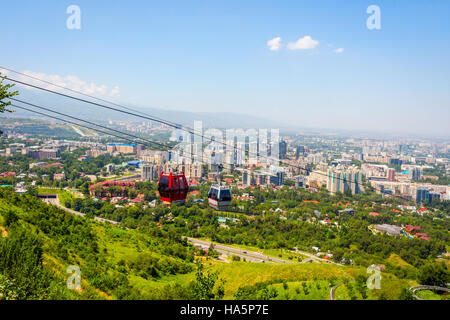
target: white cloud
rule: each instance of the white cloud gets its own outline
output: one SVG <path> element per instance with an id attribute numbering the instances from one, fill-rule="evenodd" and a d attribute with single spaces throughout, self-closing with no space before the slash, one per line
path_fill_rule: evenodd
<path id="1" fill-rule="evenodd" d="M 300 50 L 312 49 L 319 45 L 319 41 L 318 40 L 314 40 L 310 37 L 312 36 L 304 36 L 303 38 L 299 38 L 296 42 L 291 42 L 287 44 L 288 49 L 293 50 L 297 50 L 302 49 Z"/>
<path id="2" fill-rule="evenodd" d="M 267 42 L 267 46 L 269 46 L 270 50 L 273 51 L 278 51 L 280 49 L 281 45 L 281 37 L 277 37 L 272 39 L 268 41 Z"/>
<path id="3" fill-rule="evenodd" d="M 336 53 L 340 53 L 344 52 L 344 48 L 337 48 L 337 49 L 333 51 Z"/>
<path id="4" fill-rule="evenodd" d="M 116 86 L 111 90 L 110 95 L 112 97 L 121 95 L 120 94 L 120 90 L 118 86 Z"/>
<path id="5" fill-rule="evenodd" d="M 59 86 L 81 92 L 85 94 L 94 95 L 101 95 L 118 96 L 120 91 L 119 87 L 115 86 L 111 91 L 105 84 L 99 85 L 92 82 L 86 82 L 73 75 L 61 76 L 35 72 L 26 70 L 27 71 L 22 71 L 23 75 L 8 72 L 8 71 L 0 68 L 0 72 L 3 76 L 6 75 L 11 76 L 11 78 L 44 88 L 56 91 L 60 91 L 58 88 L 50 84 L 39 81 L 38 79 L 53 83 Z M 24 85 L 16 84 L 27 89 L 32 89 L 32 88 Z M 32 78 L 25 76 L 26 75 L 31 76 Z"/>

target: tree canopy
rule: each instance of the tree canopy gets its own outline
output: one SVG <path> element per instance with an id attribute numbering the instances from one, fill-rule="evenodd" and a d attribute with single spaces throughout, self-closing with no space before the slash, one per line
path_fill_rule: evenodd
<path id="1" fill-rule="evenodd" d="M 3 82 L 6 78 L 6 76 L 2 77 L 0 72 L 0 113 L 7 112 L 11 112 L 13 111 L 6 108 L 12 103 L 9 101 L 4 101 L 4 99 L 7 99 L 16 95 L 18 95 L 18 91 L 10 91 L 10 89 L 15 85 L 13 84 L 3 84 Z M 1 135 L 2 131 L 0 131 Z"/>

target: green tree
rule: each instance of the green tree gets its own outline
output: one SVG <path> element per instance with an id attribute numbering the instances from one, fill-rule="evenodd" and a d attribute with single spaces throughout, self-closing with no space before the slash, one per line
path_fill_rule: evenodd
<path id="1" fill-rule="evenodd" d="M 6 211 L 4 215 L 5 219 L 5 226 L 8 227 L 12 225 L 13 224 L 18 221 L 18 216 L 10 209 Z"/>
<path id="2" fill-rule="evenodd" d="M 6 108 L 12 103 L 9 101 L 4 101 L 4 99 L 7 99 L 16 95 L 18 95 L 18 92 L 16 91 L 11 92 L 10 89 L 15 85 L 11 84 L 3 84 L 4 79 L 5 80 L 6 76 L 2 77 L 0 72 L 0 113 L 7 112 L 11 112 L 13 111 Z M 0 131 L 0 135 L 4 132 Z"/>
<path id="3" fill-rule="evenodd" d="M 434 263 L 430 262 L 420 267 L 417 273 L 417 279 L 421 284 L 425 285 L 442 286 L 446 287 L 446 283 L 450 282 L 450 274 L 445 263 Z"/>
<path id="4" fill-rule="evenodd" d="M 356 287 L 357 291 L 361 294 L 363 300 L 367 298 L 367 278 L 365 275 L 361 274 L 359 274 L 356 278 Z"/>
<path id="5" fill-rule="evenodd" d="M 399 297 L 399 300 L 414 300 L 413 294 L 412 294 L 411 290 L 408 289 L 410 288 L 404 287 L 401 290 Z"/>
<path id="6" fill-rule="evenodd" d="M 49 274 L 43 269 L 42 262 L 42 242 L 36 234 L 22 229 L 14 229 L 8 238 L 0 238 L 0 273 L 9 278 L 14 280 L 13 288 L 15 287 L 19 299 L 34 299 L 43 298 L 47 289 L 50 285 L 49 280 Z"/>
<path id="7" fill-rule="evenodd" d="M 217 298 L 222 298 L 224 294 L 223 285 L 223 280 L 222 283 L 222 287 L 220 284 L 218 289 L 214 293 L 214 289 L 217 279 L 218 281 L 218 273 L 216 272 L 210 273 L 212 272 L 203 272 L 203 265 L 199 263 L 197 266 L 196 280 L 193 286 L 193 294 L 195 299 L 200 300 L 211 300 Z"/>
<path id="8" fill-rule="evenodd" d="M 236 255 L 233 255 L 232 257 L 232 261 L 240 261 L 240 257 Z"/>

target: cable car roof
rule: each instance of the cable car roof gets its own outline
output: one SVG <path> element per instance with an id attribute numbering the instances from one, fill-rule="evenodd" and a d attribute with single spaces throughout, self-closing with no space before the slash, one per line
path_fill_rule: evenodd
<path id="1" fill-rule="evenodd" d="M 230 190 L 230 188 L 225 186 L 215 185 L 211 185 L 211 188 L 222 190 Z"/>

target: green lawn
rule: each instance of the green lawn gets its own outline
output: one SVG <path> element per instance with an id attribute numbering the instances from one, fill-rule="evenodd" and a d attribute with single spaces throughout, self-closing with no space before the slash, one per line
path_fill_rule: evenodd
<path id="1" fill-rule="evenodd" d="M 269 286 L 277 290 L 278 296 L 274 299 L 279 300 L 328 300 L 330 292 L 330 282 L 326 280 L 320 280 L 316 281 L 302 281 L 286 282 L 286 284 L 279 283 Z"/>
<path id="2" fill-rule="evenodd" d="M 333 277 L 338 278 L 348 277 L 353 278 L 361 271 L 359 267 L 344 267 L 326 264 L 287 264 L 265 263 L 237 262 L 231 263 L 213 263 L 207 269 L 219 272 L 219 276 L 225 280 L 225 299 L 232 299 L 235 293 L 238 291 L 239 287 L 252 285 L 259 282 L 272 281 L 283 281 L 290 282 L 327 280 Z"/>
<path id="3" fill-rule="evenodd" d="M 450 295 L 448 294 L 438 294 L 434 292 L 431 290 L 421 290 L 416 293 L 417 296 L 425 300 L 450 300 Z"/>
<path id="4" fill-rule="evenodd" d="M 411 280 L 399 279 L 392 275 L 386 273 L 382 273 L 382 277 L 380 285 L 380 289 L 373 289 L 371 290 L 366 287 L 366 300 L 397 300 L 401 293 L 402 288 L 408 288 L 412 286 L 417 285 L 417 282 Z M 350 281 L 347 285 L 343 284 L 337 288 L 335 292 L 335 296 L 336 300 L 363 300 L 362 294 L 357 288 L 355 281 Z"/>

